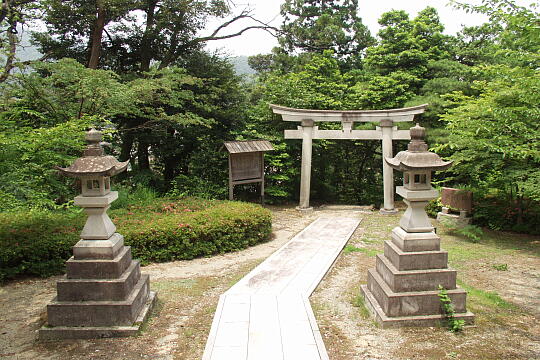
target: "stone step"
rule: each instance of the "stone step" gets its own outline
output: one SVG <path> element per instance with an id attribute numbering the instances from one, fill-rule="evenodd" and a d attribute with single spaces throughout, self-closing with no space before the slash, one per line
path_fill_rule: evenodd
<path id="1" fill-rule="evenodd" d="M 388 317 L 416 316 L 417 315 L 438 315 L 442 313 L 440 300 L 438 296 L 439 291 L 405 292 L 397 293 L 392 291 L 380 276 L 376 272 L 373 268 L 368 271 L 368 283 L 367 287 L 373 295 L 379 305 Z M 463 289 L 457 288 L 452 290 L 448 290 L 448 294 L 452 301 L 456 313 L 466 313 L 466 293 Z"/>
<path id="2" fill-rule="evenodd" d="M 134 287 L 140 279 L 140 264 L 138 260 L 134 260 L 122 275 L 116 279 L 69 279 L 66 277 L 57 282 L 57 297 L 58 301 L 119 301 L 127 299 Z"/>
<path id="3" fill-rule="evenodd" d="M 422 315 L 412 316 L 388 317 L 384 312 L 371 292 L 366 285 L 361 285 L 361 291 L 365 299 L 365 304 L 369 311 L 375 316 L 375 320 L 384 328 L 388 328 L 410 326 L 415 327 L 440 326 L 444 326 L 445 320 L 445 315 Z M 458 320 L 464 320 L 466 325 L 470 325 L 474 324 L 474 315 L 470 311 L 465 313 L 456 313 L 454 318 Z"/>
<path id="4" fill-rule="evenodd" d="M 88 326 L 92 327 L 99 326 L 129 326 L 133 324 L 147 300 L 149 292 L 149 275 L 141 275 L 138 282 L 127 299 L 122 301 L 85 301 L 83 302 L 59 301 L 55 298 L 47 307 L 48 321 L 49 326 Z"/>
<path id="5" fill-rule="evenodd" d="M 132 260 L 130 246 L 125 246 L 115 258 L 111 260 L 103 259 L 76 259 L 72 256 L 66 263 L 67 279 L 117 279 L 123 274 L 130 264 Z"/>
<path id="6" fill-rule="evenodd" d="M 392 241 L 385 241 L 384 246 L 384 256 L 389 259 L 394 266 L 400 271 L 407 270 L 439 269 L 447 268 L 448 260 L 448 253 L 445 251 L 433 251 L 411 252 L 407 252 L 401 251 Z"/>
<path id="7" fill-rule="evenodd" d="M 114 233 L 108 240 L 89 240 L 81 239 L 73 248 L 73 255 L 76 260 L 89 259 L 105 259 L 112 260 L 123 250 L 124 244 L 124 237 L 118 233 Z"/>
<path id="8" fill-rule="evenodd" d="M 440 237 L 433 232 L 417 233 L 408 233 L 400 227 L 397 227 L 392 230 L 391 238 L 393 243 L 397 245 L 399 249 L 405 252 L 436 251 L 440 251 Z"/>
<path id="9" fill-rule="evenodd" d="M 397 270 L 387 258 L 379 254 L 376 260 L 376 267 L 377 273 L 381 276 L 392 291 L 397 292 L 426 291 L 437 290 L 440 284 L 447 289 L 456 289 L 456 279 L 457 271 L 450 269 L 436 269 L 414 270 L 409 270 L 403 271 Z"/>

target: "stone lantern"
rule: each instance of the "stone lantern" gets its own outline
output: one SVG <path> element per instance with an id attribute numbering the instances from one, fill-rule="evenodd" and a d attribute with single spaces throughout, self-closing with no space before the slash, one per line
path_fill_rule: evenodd
<path id="1" fill-rule="evenodd" d="M 438 155 L 428 151 L 428 146 L 424 141 L 425 133 L 425 129 L 418 124 L 410 129 L 411 141 L 408 146 L 408 150 L 399 152 L 394 158 L 385 158 L 385 160 L 391 167 L 404 173 L 403 180 L 403 186 L 398 186 L 396 192 L 403 197 L 404 201 L 408 207 L 405 213 L 400 220 L 400 225 L 403 230 L 413 233 L 418 232 L 429 232 L 433 230 L 431 223 L 425 211 L 425 207 L 429 201 L 438 197 L 438 191 L 432 188 L 431 183 L 431 175 L 432 171 L 446 170 L 451 166 L 451 162 L 442 161 Z"/>
<path id="2" fill-rule="evenodd" d="M 440 248 L 440 238 L 436 233 L 424 209 L 430 200 L 438 197 L 438 191 L 431 187 L 431 171 L 445 170 L 451 166 L 451 162 L 445 162 L 436 154 L 428 151 L 428 146 L 424 141 L 425 129 L 417 125 L 410 129 L 411 141 L 408 146 L 408 150 L 399 152 L 394 158 L 384 158 L 391 167 L 404 173 L 403 186 L 398 186 L 396 192 L 401 195 L 408 207 L 399 222 L 400 226 L 393 229 L 391 241 L 384 241 L 384 255 L 377 255 L 376 268 L 368 270 L 368 284 L 361 287 L 368 307 L 383 326 L 436 326 L 444 316 L 441 311 L 438 289 L 439 285 L 443 286 L 452 300 L 455 310 L 455 317 L 471 324 L 474 320 L 474 315 L 466 310 L 466 292 L 456 285 L 457 271 L 448 267 L 448 253 Z"/>
<path id="3" fill-rule="evenodd" d="M 112 156 L 105 156 L 100 143 L 102 136 L 101 132 L 93 129 L 86 133 L 87 146 L 82 157 L 75 160 L 73 164 L 66 168 L 56 167 L 64 175 L 81 179 L 82 194 L 74 198 L 74 204 L 85 209 L 88 217 L 80 236 L 81 240 L 73 247 L 73 255 L 66 263 L 67 275 L 57 283 L 57 297 L 47 306 L 48 324 L 39 330 L 40 339 L 64 339 L 114 337 L 133 335 L 137 333 L 141 324 L 147 316 L 155 300 L 155 293 L 149 290 L 149 276 L 140 274 L 140 263 L 136 260 L 132 260 L 130 247 L 124 245 L 124 237 L 116 232 L 116 227 L 106 213 L 112 202 L 118 198 L 118 192 L 111 191 L 110 178 L 126 169 L 129 162 L 119 162 Z"/>

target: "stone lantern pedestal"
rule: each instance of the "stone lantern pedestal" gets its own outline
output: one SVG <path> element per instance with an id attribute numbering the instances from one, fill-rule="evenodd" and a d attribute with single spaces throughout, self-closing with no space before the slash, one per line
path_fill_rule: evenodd
<path id="1" fill-rule="evenodd" d="M 75 197 L 75 205 L 83 207 L 89 216 L 81 234 L 81 239 L 73 248 L 73 255 L 66 263 L 66 276 L 57 282 L 57 295 L 47 307 L 47 325 L 39 330 L 39 339 L 70 339 L 116 337 L 135 335 L 148 315 L 156 299 L 156 294 L 150 291 L 148 275 L 141 274 L 139 261 L 132 260 L 130 247 L 124 245 L 124 237 L 116 232 L 116 228 L 107 214 L 110 204 L 119 197 L 117 192 L 104 189 L 95 193 L 88 193 L 83 180 L 83 195 Z M 69 174 L 78 174 L 85 170 L 85 176 L 100 169 L 86 169 L 81 166 L 75 168 L 76 162 L 72 167 L 59 170 Z M 91 162 L 95 166 L 105 156 L 91 152 L 88 156 L 88 148 L 85 153 L 87 162 Z M 127 163 L 117 163 L 102 172 L 112 175 L 124 169 Z M 98 187 L 108 183 L 108 181 L 87 180 L 92 184 Z M 91 141 L 89 147 L 93 145 Z"/>
<path id="2" fill-rule="evenodd" d="M 431 171 L 444 169 L 450 166 L 451 162 L 444 162 L 435 154 L 427 152 L 427 145 L 423 142 L 424 130 L 417 125 L 411 132 L 412 141 L 408 151 L 401 152 L 392 159 L 386 158 L 387 163 L 394 168 L 405 172 L 404 185 L 397 187 L 397 193 L 402 196 L 408 207 L 401 219 L 398 227 L 393 229 L 391 239 L 384 242 L 384 255 L 377 255 L 375 269 L 368 270 L 368 283 L 360 287 L 367 306 L 380 324 L 384 327 L 415 326 L 438 326 L 444 318 L 438 294 L 440 284 L 446 289 L 454 307 L 456 319 L 463 319 L 468 324 L 474 323 L 474 315 L 466 310 L 466 292 L 455 284 L 457 271 L 448 267 L 448 253 L 440 248 L 440 238 L 436 234 L 424 208 L 430 200 L 438 197 L 438 192 L 430 186 Z"/>

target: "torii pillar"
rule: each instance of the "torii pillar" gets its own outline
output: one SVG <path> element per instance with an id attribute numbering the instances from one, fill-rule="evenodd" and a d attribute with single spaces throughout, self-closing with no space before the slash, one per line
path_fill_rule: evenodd
<path id="1" fill-rule="evenodd" d="M 383 190 L 384 198 L 383 207 L 379 210 L 383 214 L 393 214 L 397 212 L 394 205 L 394 186 L 393 169 L 383 160 L 387 157 L 393 157 L 393 144 L 392 144 L 394 128 L 394 124 L 392 120 L 386 119 L 380 122 L 379 126 L 381 133 L 382 147 L 383 179 Z"/>
<path id="2" fill-rule="evenodd" d="M 393 169 L 383 161 L 385 157 L 393 157 L 392 140 L 410 140 L 409 130 L 399 130 L 394 124 L 398 122 L 413 121 L 416 114 L 424 113 L 427 104 L 407 108 L 383 110 L 361 110 L 343 111 L 298 109 L 269 104 L 274 113 L 282 115 L 283 121 L 298 121 L 301 125 L 295 130 L 284 130 L 285 139 L 302 139 L 302 153 L 301 176 L 299 210 L 310 210 L 309 202 L 310 194 L 312 147 L 312 139 L 319 139 L 382 140 L 383 184 L 384 203 L 380 210 L 382 214 L 392 214 L 397 212 L 394 206 L 394 190 Z M 342 130 L 319 130 L 315 123 L 321 121 L 342 122 Z M 353 130 L 354 122 L 374 122 L 378 123 L 376 130 Z"/>

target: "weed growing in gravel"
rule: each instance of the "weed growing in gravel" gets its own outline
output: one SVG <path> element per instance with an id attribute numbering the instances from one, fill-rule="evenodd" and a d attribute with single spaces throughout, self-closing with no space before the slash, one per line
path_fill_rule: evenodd
<path id="1" fill-rule="evenodd" d="M 359 248 L 353 245 L 348 245 L 343 249 L 343 253 L 346 254 L 356 252 L 361 252 L 367 255 L 368 256 L 372 257 L 376 255 L 382 251 L 380 251 L 375 249 L 363 248 Z"/>
<path id="2" fill-rule="evenodd" d="M 359 294 L 354 297 L 352 301 L 352 305 L 357 308 L 361 317 L 361 318 L 366 319 L 370 318 L 370 314 L 369 311 L 366 306 L 365 303 L 364 297 L 360 294 Z"/>
<path id="3" fill-rule="evenodd" d="M 508 265 L 506 264 L 496 264 L 492 266 L 495 270 L 502 271 L 508 271 Z"/>
<path id="4" fill-rule="evenodd" d="M 454 307 L 446 289 L 441 285 L 438 286 L 439 291 L 438 295 L 439 297 L 447 325 L 451 332 L 458 332 L 462 331 L 465 324 L 464 320 L 459 320 L 454 317 L 455 314 Z"/>

